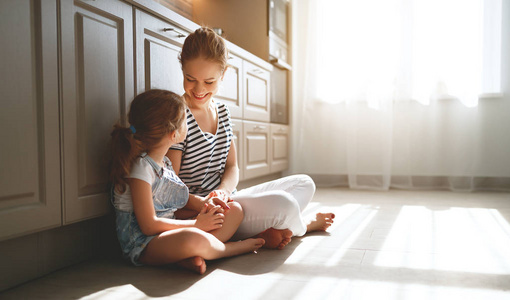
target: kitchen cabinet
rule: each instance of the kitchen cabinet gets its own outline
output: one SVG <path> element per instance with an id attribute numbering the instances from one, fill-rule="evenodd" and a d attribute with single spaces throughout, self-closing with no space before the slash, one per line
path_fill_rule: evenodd
<path id="1" fill-rule="evenodd" d="M 243 117 L 243 60 L 239 57 L 229 53 L 228 65 L 229 65 L 226 71 L 218 93 L 216 94 L 215 98 L 216 98 L 227 105 L 229 109 L 232 118 L 237 118 L 242 119 Z"/>
<path id="2" fill-rule="evenodd" d="M 244 162 L 244 179 L 249 179 L 269 174 L 270 170 L 270 125 L 269 123 L 243 121 L 243 132 Z"/>
<path id="3" fill-rule="evenodd" d="M 0 149 L 1 164 L 0 173 L 0 240 L 6 239 L 39 230 L 60 226 L 61 220 L 59 122 L 57 35 L 57 9 L 55 1 L 25 1 L 0 1 L 0 39 L 2 40 L 0 65 L 2 100 L 2 109 L 0 109 L 0 138 L 2 142 Z"/>
<path id="4" fill-rule="evenodd" d="M 243 118 L 248 120 L 266 122 L 270 122 L 270 72 L 257 66 L 245 60 L 243 61 L 244 77 L 244 111 Z"/>
<path id="5" fill-rule="evenodd" d="M 60 2 L 61 16 L 61 25 L 62 109 L 63 179 L 63 219 L 65 224 L 103 215 L 108 212 L 111 206 L 109 199 L 110 194 L 107 187 L 108 178 L 107 151 L 113 124 L 120 120 L 125 125 L 128 104 L 134 96 L 133 59 L 133 33 L 132 6 L 122 1 L 64 1 Z"/>
<path id="6" fill-rule="evenodd" d="M 285 125 L 271 124 L 270 134 L 271 142 L 271 164 L 270 169 L 271 173 L 279 172 L 287 169 L 289 164 L 289 148 L 288 150 L 289 142 L 289 127 Z"/>
<path id="7" fill-rule="evenodd" d="M 2 80 L 0 84 L 5 94 L 1 111 L 2 169 L 0 176 L 0 240 L 73 223 L 107 214 L 111 209 L 108 185 L 108 145 L 113 124 L 117 122 L 125 125 L 129 104 L 135 95 L 151 88 L 168 89 L 183 95 L 183 77 L 178 57 L 185 38 L 197 25 L 162 8 L 158 14 L 153 12 L 161 7 L 149 1 L 105 1 L 77 0 L 73 1 L 29 0 L 23 1 L 1 1 L 1 24 L 4 29 L 0 34 L 3 41 L 10 41 L 2 45 Z M 231 113 L 241 180 L 262 176 L 283 169 L 284 152 L 281 133 L 272 140 L 269 119 L 270 65 L 228 41 L 230 51 L 229 64 L 222 87 L 216 98 L 227 104 Z M 271 166 L 271 159 L 279 166 Z"/>

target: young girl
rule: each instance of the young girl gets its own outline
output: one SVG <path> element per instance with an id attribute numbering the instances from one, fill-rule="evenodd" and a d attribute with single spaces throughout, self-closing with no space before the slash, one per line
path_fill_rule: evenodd
<path id="1" fill-rule="evenodd" d="M 171 92 L 162 90 L 149 90 L 135 97 L 131 104 L 128 119 L 131 126 L 127 128 L 116 125 L 112 132 L 112 161 L 110 178 L 114 186 L 113 202 L 116 212 L 117 235 L 124 255 L 135 265 L 162 265 L 176 262 L 201 274 L 205 272 L 205 259 L 210 260 L 257 250 L 264 242 L 262 238 L 224 243 L 232 237 L 243 218 L 243 213 L 239 204 L 233 203 L 225 210 L 196 201 L 188 201 L 189 194 L 188 189 L 173 171 L 171 163 L 165 155 L 170 146 L 183 141 L 187 132 L 185 104 L 181 97 Z M 200 212 L 195 218 L 190 220 L 175 220 L 174 212 L 183 207 Z"/>
<path id="2" fill-rule="evenodd" d="M 318 213 L 315 219 L 308 222 L 303 221 L 301 213 L 311 200 L 315 191 L 315 184 L 308 175 L 296 175 L 269 182 L 236 192 L 239 176 L 235 144 L 232 141 L 233 135 L 229 111 L 226 106 L 214 99 L 227 68 L 228 54 L 224 40 L 208 28 L 200 28 L 186 38 L 180 57 L 184 78 L 185 99 L 188 106 L 187 119 L 189 130 L 184 141 L 171 147 L 167 154 L 179 176 L 190 189 L 191 197 L 205 197 L 205 199 L 215 199 L 216 203 L 226 208 L 231 198 L 240 203 L 244 212 L 244 218 L 234 237 L 239 239 L 255 236 L 265 238 L 265 247 L 281 249 L 290 242 L 292 236 L 301 236 L 308 232 L 327 229 L 333 222 L 334 215 L 330 213 L 324 214 Z"/>

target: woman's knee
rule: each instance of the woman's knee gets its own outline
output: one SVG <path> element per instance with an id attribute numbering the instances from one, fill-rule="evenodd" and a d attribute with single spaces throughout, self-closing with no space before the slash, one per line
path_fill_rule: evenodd
<path id="1" fill-rule="evenodd" d="M 292 195 L 290 193 L 283 191 L 274 191 L 271 195 L 272 202 L 273 204 L 273 208 L 277 211 L 282 212 L 286 212 L 295 210 L 299 210 L 299 205 Z"/>
<path id="2" fill-rule="evenodd" d="M 316 187 L 315 183 L 312 178 L 308 175 L 304 174 L 299 174 L 301 175 L 295 175 L 298 176 L 299 184 L 305 189 L 311 192 L 312 194 L 315 193 L 316 189 Z"/>

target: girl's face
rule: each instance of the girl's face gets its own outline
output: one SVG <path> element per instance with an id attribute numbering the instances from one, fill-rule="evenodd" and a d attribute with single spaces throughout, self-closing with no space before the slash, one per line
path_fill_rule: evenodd
<path id="1" fill-rule="evenodd" d="M 183 68 L 184 84 L 183 82 L 186 98 L 191 101 L 190 105 L 200 105 L 208 103 L 211 99 L 218 91 L 219 85 L 223 78 L 224 72 L 218 62 L 207 60 L 201 57 L 197 58 L 186 62 Z"/>

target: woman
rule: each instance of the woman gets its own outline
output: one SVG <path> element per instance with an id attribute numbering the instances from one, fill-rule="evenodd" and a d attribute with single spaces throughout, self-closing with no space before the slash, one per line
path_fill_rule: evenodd
<path id="1" fill-rule="evenodd" d="M 208 28 L 200 28 L 186 38 L 180 57 L 184 78 L 184 97 L 188 106 L 187 114 L 188 134 L 184 141 L 171 147 L 167 154 L 180 178 L 188 186 L 193 197 L 199 197 L 202 201 L 217 204 L 228 210 L 228 201 L 232 199 L 241 204 L 244 212 L 244 218 L 235 235 L 235 240 L 253 236 L 262 237 L 266 242 L 264 247 L 283 249 L 290 241 L 292 236 L 302 236 L 307 232 L 325 230 L 332 224 L 335 215 L 318 213 L 315 219 L 308 222 L 303 221 L 301 213 L 311 200 L 315 191 L 315 184 L 308 175 L 296 175 L 283 178 L 239 191 L 235 191 L 239 180 L 239 172 L 235 145 L 232 141 L 233 135 L 229 111 L 225 105 L 214 100 L 213 96 L 217 93 L 227 67 L 228 52 L 224 40 Z"/>

